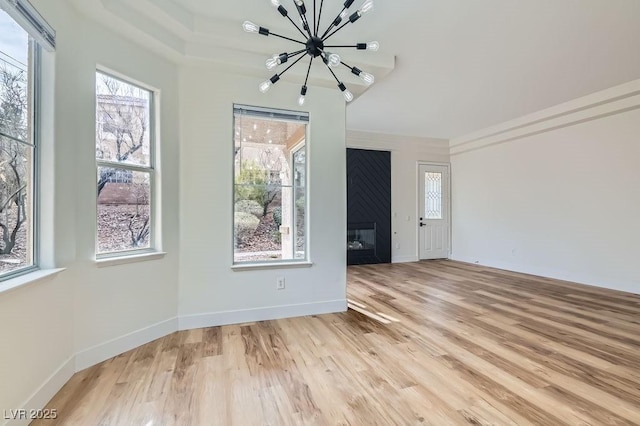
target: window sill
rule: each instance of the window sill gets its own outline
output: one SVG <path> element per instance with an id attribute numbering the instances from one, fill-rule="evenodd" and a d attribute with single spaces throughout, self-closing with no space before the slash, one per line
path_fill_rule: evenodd
<path id="1" fill-rule="evenodd" d="M 54 269 L 37 270 L 7 280 L 0 283 L 0 293 L 8 292 L 18 288 L 32 284 L 43 280 L 47 278 L 52 277 L 65 270 L 67 268 L 58 268 Z"/>
<path id="2" fill-rule="evenodd" d="M 305 261 L 303 262 L 289 262 L 259 263 L 237 264 L 231 266 L 232 271 L 256 270 L 265 269 L 277 269 L 304 268 L 308 268 L 314 265 L 309 261 Z"/>
<path id="3" fill-rule="evenodd" d="M 145 253 L 135 254 L 130 254 L 119 256 L 108 257 L 98 258 L 95 260 L 96 266 L 100 268 L 132 263 L 155 260 L 163 258 L 167 253 L 165 252 L 149 252 Z"/>

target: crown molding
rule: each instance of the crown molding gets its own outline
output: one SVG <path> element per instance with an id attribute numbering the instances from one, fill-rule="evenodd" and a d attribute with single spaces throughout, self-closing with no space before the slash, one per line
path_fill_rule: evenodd
<path id="1" fill-rule="evenodd" d="M 450 140 L 450 154 L 453 156 L 495 145 L 516 140 L 546 132 L 640 108 L 640 80 L 635 80 L 534 113 L 454 139 Z"/>

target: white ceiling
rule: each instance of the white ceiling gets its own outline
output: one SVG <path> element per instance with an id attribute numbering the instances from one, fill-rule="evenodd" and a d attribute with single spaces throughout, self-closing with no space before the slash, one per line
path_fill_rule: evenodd
<path id="1" fill-rule="evenodd" d="M 380 40 L 381 50 L 376 53 L 344 50 L 343 59 L 376 74 L 377 82 L 368 91 L 343 69 L 339 74 L 360 96 L 347 108 L 347 125 L 349 129 L 417 136 L 452 138 L 619 84 L 640 78 L 640 0 L 377 0 L 374 11 L 335 36 L 337 44 Z M 271 7 L 269 0 L 214 1 L 210 0 L 72 0 L 78 8 L 118 29 L 122 33 L 177 62 L 208 60 L 253 75 L 270 76 L 263 65 L 267 55 L 292 47 L 275 39 L 245 34 L 239 28 L 246 18 L 290 37 L 299 33 Z M 332 78 L 319 63 L 312 73 L 314 84 L 334 85 Z M 324 23 L 339 11 L 343 0 L 325 0 Z M 298 65 L 287 74 L 291 81 L 301 82 L 307 67 Z M 280 0 L 294 15 L 293 0 Z M 307 7 L 311 10 L 314 1 L 306 0 Z M 363 0 L 355 0 L 354 11 Z M 104 19 L 108 13 L 115 19 Z"/>

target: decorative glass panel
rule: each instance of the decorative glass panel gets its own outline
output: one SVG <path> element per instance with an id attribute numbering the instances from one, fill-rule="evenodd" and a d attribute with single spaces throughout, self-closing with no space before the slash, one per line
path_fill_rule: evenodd
<path id="1" fill-rule="evenodd" d="M 426 172 L 425 175 L 425 214 L 424 212 L 425 219 L 443 219 L 442 202 L 442 173 L 436 172 Z"/>

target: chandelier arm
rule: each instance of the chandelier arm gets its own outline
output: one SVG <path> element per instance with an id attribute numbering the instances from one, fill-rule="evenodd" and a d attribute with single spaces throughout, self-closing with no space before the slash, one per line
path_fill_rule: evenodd
<path id="1" fill-rule="evenodd" d="M 316 5 L 316 0 L 314 0 L 313 3 L 313 26 L 312 33 L 315 37 L 316 33 L 316 16 L 317 12 Z"/>
<path id="2" fill-rule="evenodd" d="M 336 33 L 351 23 L 351 21 L 347 21 L 328 35 L 324 36 L 322 39 L 323 42 L 330 38 L 331 37 Z"/>
<path id="3" fill-rule="evenodd" d="M 302 55 L 298 59 L 292 63 L 281 72 L 277 75 L 281 76 L 302 59 L 306 56 L 303 55 L 301 54 L 304 52 L 301 52 L 297 54 L 300 55 Z"/>
<path id="4" fill-rule="evenodd" d="M 301 49 L 301 50 L 294 52 L 288 54 L 288 58 L 291 58 L 297 56 L 299 54 L 308 51 L 305 49 Z"/>
<path id="5" fill-rule="evenodd" d="M 270 32 L 269 35 L 275 36 L 280 38 L 295 42 L 301 44 L 306 45 L 306 42 L 301 41 L 297 40 L 284 36 L 280 35 L 276 33 Z"/>
<path id="6" fill-rule="evenodd" d="M 322 36 L 321 39 L 325 39 L 324 38 L 336 25 L 336 21 L 339 22 L 338 19 L 338 18 L 342 19 L 341 16 L 341 14 L 348 8 L 344 7 L 343 8 L 339 14 L 338 14 L 334 20 L 326 30 Z"/>
<path id="7" fill-rule="evenodd" d="M 314 32 L 316 37 L 317 37 L 320 26 L 320 21 L 322 16 L 323 4 L 324 0 L 321 0 L 320 5 L 319 13 L 318 16 L 317 25 Z"/>
<path id="8" fill-rule="evenodd" d="M 323 47 L 328 48 L 356 48 L 359 46 L 355 45 L 326 45 Z"/>
<path id="9" fill-rule="evenodd" d="M 352 23 L 353 22 L 348 21 L 346 22 L 326 36 L 322 38 L 323 42 L 327 40 L 335 34 L 341 30 L 348 25 Z"/>
<path id="10" fill-rule="evenodd" d="M 308 69 L 305 80 L 304 85 L 305 87 L 307 84 L 310 73 L 311 66 L 315 58 L 312 55 L 309 64 Z"/>
<path id="11" fill-rule="evenodd" d="M 341 82 L 336 75 L 329 65 L 325 63 L 325 64 L 327 68 L 331 73 L 336 81 L 337 82 L 340 84 Z"/>
<path id="12" fill-rule="evenodd" d="M 309 37 L 313 37 L 313 34 L 310 28 L 309 29 L 309 24 L 305 14 L 303 14 L 301 8 L 296 5 L 296 9 L 304 24 L 306 32 L 308 33 Z M 294 4 L 295 2 L 295 0 L 294 0 Z"/>
<path id="13" fill-rule="evenodd" d="M 286 17 L 294 26 L 301 34 L 302 36 L 306 38 L 307 37 L 306 35 L 292 19 L 291 17 L 287 15 Z"/>
<path id="14" fill-rule="evenodd" d="M 340 63 L 344 66 L 350 69 L 351 70 L 353 70 L 354 67 L 351 66 L 342 61 Z"/>

